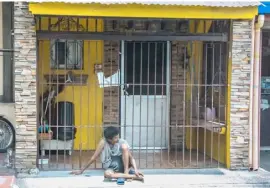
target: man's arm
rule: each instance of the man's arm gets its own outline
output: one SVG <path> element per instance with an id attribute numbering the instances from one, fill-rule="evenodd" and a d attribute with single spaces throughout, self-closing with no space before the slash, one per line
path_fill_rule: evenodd
<path id="1" fill-rule="evenodd" d="M 129 160 L 131 164 L 134 169 L 135 172 L 138 170 L 136 164 L 135 160 L 131 153 L 129 151 Z"/>
<path id="2" fill-rule="evenodd" d="M 145 176 L 140 172 L 139 172 L 137 167 L 136 164 L 135 160 L 131 153 L 129 151 L 129 160 L 131 164 L 134 169 L 135 173 L 136 176 L 141 178 Z"/>
<path id="3" fill-rule="evenodd" d="M 105 142 L 104 142 L 103 138 L 99 143 L 96 150 L 91 158 L 88 162 L 86 166 L 82 169 L 79 171 L 79 174 L 83 173 L 91 164 L 95 161 L 102 151 L 104 147 Z"/>

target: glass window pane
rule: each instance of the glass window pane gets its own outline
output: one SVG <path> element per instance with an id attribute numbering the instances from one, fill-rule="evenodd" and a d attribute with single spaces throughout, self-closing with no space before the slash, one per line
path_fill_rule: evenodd
<path id="1" fill-rule="evenodd" d="M 66 46 L 65 42 L 56 42 L 55 49 L 56 54 L 55 52 L 56 57 L 55 58 L 58 65 L 58 66 L 65 65 L 66 57 L 65 59 L 66 53 Z"/>

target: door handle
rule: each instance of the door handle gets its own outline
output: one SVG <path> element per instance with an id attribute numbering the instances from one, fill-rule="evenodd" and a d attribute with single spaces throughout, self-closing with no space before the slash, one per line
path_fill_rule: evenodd
<path id="1" fill-rule="evenodd" d="M 125 85 L 123 89 L 124 93 L 125 96 L 129 96 L 129 94 L 127 90 L 129 88 L 129 84 L 126 84 L 126 87 Z"/>

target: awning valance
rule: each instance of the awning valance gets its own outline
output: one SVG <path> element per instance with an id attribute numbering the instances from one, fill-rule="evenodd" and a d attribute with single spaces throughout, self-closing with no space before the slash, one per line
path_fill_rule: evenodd
<path id="1" fill-rule="evenodd" d="M 257 6 L 231 7 L 224 7 L 202 6 L 193 6 L 171 5 L 162 5 L 128 4 L 112 4 L 90 3 L 75 3 L 53 2 L 47 2 L 37 3 L 33 2 L 29 4 L 29 9 L 32 14 L 37 15 L 55 15 L 78 16 L 108 17 L 115 17 L 146 18 L 171 18 L 194 19 L 251 19 L 257 14 L 258 10 Z"/>

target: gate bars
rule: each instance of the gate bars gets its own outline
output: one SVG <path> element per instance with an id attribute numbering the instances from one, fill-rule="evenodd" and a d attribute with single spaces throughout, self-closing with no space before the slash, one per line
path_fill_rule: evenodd
<path id="1" fill-rule="evenodd" d="M 52 32 L 49 38 L 38 38 L 38 85 L 40 97 L 39 128 L 39 166 L 43 169 L 78 169 L 85 165 L 93 153 L 97 144 L 102 137 L 102 128 L 108 126 L 115 126 L 119 127 L 121 137 L 128 141 L 139 168 L 217 168 L 224 164 L 226 116 L 227 68 L 228 43 L 224 42 L 166 40 L 162 41 L 146 40 L 129 41 L 121 40 L 94 40 L 70 37 L 58 39 Z M 102 167 L 99 160 L 91 168 L 97 169 Z"/>

